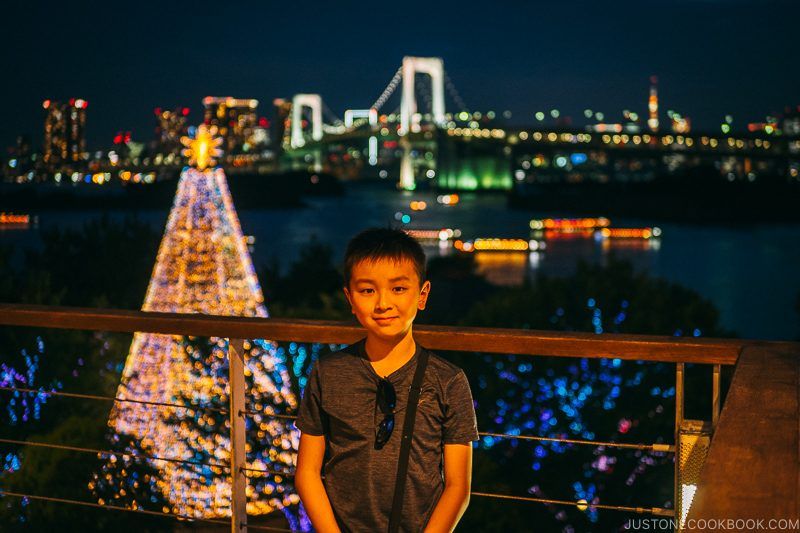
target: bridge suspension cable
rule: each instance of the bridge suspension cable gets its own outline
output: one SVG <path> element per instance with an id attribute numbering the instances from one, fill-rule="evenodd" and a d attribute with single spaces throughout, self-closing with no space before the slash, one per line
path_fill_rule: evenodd
<path id="1" fill-rule="evenodd" d="M 323 113 L 326 117 L 332 121 L 333 125 L 338 126 L 342 125 L 343 121 L 331 110 L 323 100 L 322 103 L 322 107 Z"/>
<path id="2" fill-rule="evenodd" d="M 421 94 L 422 98 L 425 102 L 428 112 L 432 114 L 433 113 L 432 94 L 432 87 L 430 81 L 428 77 L 423 77 L 415 86 L 415 93 Z"/>
<path id="3" fill-rule="evenodd" d="M 457 106 L 459 111 L 467 111 L 469 110 L 446 71 L 445 69 L 444 74 L 445 84 L 446 88 L 455 102 Z"/>
<path id="4" fill-rule="evenodd" d="M 396 88 L 399 84 L 402 78 L 402 67 L 399 67 L 389 83 L 377 100 L 373 104 L 371 107 L 375 109 L 380 109 L 386 102 L 391 96 Z"/>

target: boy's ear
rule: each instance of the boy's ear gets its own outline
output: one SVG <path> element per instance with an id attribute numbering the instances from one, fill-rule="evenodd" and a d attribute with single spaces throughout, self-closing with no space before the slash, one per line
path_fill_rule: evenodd
<path id="1" fill-rule="evenodd" d="M 418 302 L 418 310 L 424 310 L 426 306 L 428 297 L 429 295 L 431 286 L 430 281 L 426 281 L 423 285 L 420 291 L 420 294 Z"/>
<path id="2" fill-rule="evenodd" d="M 353 304 L 351 299 L 351 295 L 349 290 L 347 287 L 343 287 L 343 291 L 346 298 L 351 308 L 351 313 L 355 315 L 355 312 L 353 308 Z"/>

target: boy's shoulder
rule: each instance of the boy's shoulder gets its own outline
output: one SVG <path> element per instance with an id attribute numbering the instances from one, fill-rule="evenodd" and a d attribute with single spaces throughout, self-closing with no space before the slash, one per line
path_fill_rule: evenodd
<path id="1" fill-rule="evenodd" d="M 359 361 L 362 348 L 361 345 L 364 341 L 362 340 L 336 350 L 324 353 L 320 356 L 317 363 L 320 369 L 334 369 L 362 364 Z"/>
<path id="2" fill-rule="evenodd" d="M 464 371 L 461 368 L 433 352 L 422 347 L 421 350 L 426 350 L 429 356 L 427 373 L 433 374 L 445 384 L 446 384 Z"/>

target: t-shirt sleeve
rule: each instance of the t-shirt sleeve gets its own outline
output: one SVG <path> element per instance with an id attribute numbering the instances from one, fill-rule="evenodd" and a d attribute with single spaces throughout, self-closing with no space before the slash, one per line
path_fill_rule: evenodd
<path id="1" fill-rule="evenodd" d="M 443 436 L 445 444 L 463 444 L 478 440 L 477 424 L 473 401 L 468 381 L 464 372 L 460 370 L 457 375 L 450 380 L 445 389 L 445 397 L 446 401 Z"/>
<path id="2" fill-rule="evenodd" d="M 324 435 L 325 431 L 325 414 L 322 408 L 321 386 L 319 376 L 319 362 L 315 362 L 303 393 L 297 420 L 294 425 L 303 433 L 318 436 Z"/>

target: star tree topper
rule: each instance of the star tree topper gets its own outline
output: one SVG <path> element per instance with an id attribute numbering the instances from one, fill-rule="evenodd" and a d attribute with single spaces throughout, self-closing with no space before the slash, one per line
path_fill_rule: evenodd
<path id="1" fill-rule="evenodd" d="M 185 136 L 180 139 L 186 148 L 182 152 L 183 155 L 189 158 L 189 165 L 194 166 L 201 171 L 208 167 L 216 165 L 216 159 L 222 155 L 222 150 L 219 148 L 222 143 L 222 138 L 217 136 L 217 129 L 214 125 L 209 127 L 202 123 L 197 129 L 194 138 Z"/>

